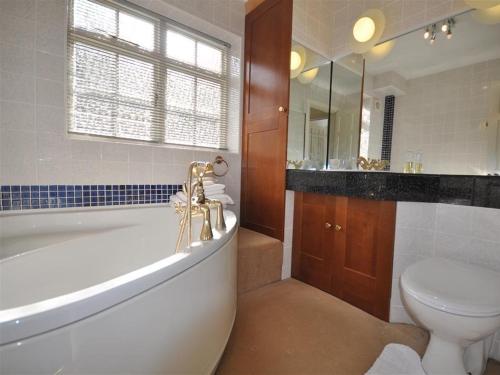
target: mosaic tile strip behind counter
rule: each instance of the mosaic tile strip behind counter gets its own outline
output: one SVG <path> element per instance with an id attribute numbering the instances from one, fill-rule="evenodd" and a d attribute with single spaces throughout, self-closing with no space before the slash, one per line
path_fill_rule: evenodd
<path id="1" fill-rule="evenodd" d="M 165 203 L 170 202 L 170 196 L 175 194 L 182 189 L 182 185 L 9 185 L 0 186 L 0 211 L 17 210 L 55 208 L 91 207 L 102 206 L 146 204 Z"/>

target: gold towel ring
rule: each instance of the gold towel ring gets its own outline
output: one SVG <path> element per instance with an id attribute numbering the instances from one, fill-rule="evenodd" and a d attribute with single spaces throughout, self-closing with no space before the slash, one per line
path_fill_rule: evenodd
<path id="1" fill-rule="evenodd" d="M 225 159 L 222 156 L 218 155 L 215 159 L 213 163 L 214 167 L 214 171 L 213 174 L 218 177 L 222 177 L 226 175 L 228 173 L 229 169 L 229 165 Z M 218 173 L 217 174 L 215 166 L 218 165 L 223 165 L 223 168 L 225 169 L 222 173 Z"/>

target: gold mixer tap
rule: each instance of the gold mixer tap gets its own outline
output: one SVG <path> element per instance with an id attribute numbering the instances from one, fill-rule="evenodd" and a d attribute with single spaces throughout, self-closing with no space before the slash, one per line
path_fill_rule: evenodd
<path id="1" fill-rule="evenodd" d="M 176 247 L 176 252 L 179 252 L 187 225 L 187 248 L 191 247 L 192 241 L 192 217 L 202 216 L 203 220 L 200 236 L 200 241 L 205 241 L 213 239 L 213 235 L 210 212 L 211 207 L 217 209 L 216 225 L 215 230 L 222 231 L 226 229 L 226 225 L 224 219 L 222 201 L 211 199 L 206 199 L 203 184 L 203 177 L 213 173 L 213 164 L 208 162 L 195 161 L 190 163 L 188 170 L 187 179 L 183 186 L 183 190 L 186 196 L 186 205 L 177 202 L 175 206 L 176 212 L 182 215 Z M 196 182 L 192 183 L 195 178 Z"/>
<path id="2" fill-rule="evenodd" d="M 383 170 L 387 167 L 389 166 L 389 161 L 385 160 L 369 159 L 363 157 L 359 157 L 357 161 L 357 165 L 361 167 L 364 170 Z"/>

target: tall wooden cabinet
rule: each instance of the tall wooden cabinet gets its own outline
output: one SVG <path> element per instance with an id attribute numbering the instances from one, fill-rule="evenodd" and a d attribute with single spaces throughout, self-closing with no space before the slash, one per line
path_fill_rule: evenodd
<path id="1" fill-rule="evenodd" d="M 295 201 L 292 276 L 338 297 L 381 319 L 388 320 L 391 291 L 396 204 L 390 201 L 377 201 L 337 196 L 295 192 Z"/>
<path id="2" fill-rule="evenodd" d="M 265 0 L 246 16 L 245 28 L 244 87 L 242 145 L 241 222 L 241 226 L 267 235 L 283 241 L 285 200 L 285 185 L 288 114 L 290 62 L 292 23 L 292 0 Z"/>

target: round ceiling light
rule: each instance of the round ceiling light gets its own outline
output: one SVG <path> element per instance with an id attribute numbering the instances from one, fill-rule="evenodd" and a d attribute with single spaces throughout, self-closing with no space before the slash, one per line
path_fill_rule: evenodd
<path id="1" fill-rule="evenodd" d="M 302 71 L 304 67 L 306 60 L 306 53 L 305 48 L 300 45 L 296 44 L 292 46 L 290 57 L 290 78 L 296 78 Z"/>
<path id="2" fill-rule="evenodd" d="M 353 35 L 356 40 L 363 43 L 371 39 L 375 33 L 376 28 L 375 23 L 372 18 L 368 17 L 360 17 L 355 23 L 353 29 Z"/>
<path id="3" fill-rule="evenodd" d="M 295 70 L 299 68 L 301 64 L 302 60 L 302 59 L 298 52 L 294 51 L 291 51 L 290 70 Z"/>
<path id="4" fill-rule="evenodd" d="M 500 0 L 465 0 L 465 3 L 471 7 L 477 9 L 486 9 L 494 7 L 500 5 Z"/>
<path id="5" fill-rule="evenodd" d="M 316 77 L 319 71 L 319 68 L 317 67 L 308 70 L 300 74 L 297 78 L 300 83 L 305 84 L 310 84 Z"/>
<path id="6" fill-rule="evenodd" d="M 353 25 L 350 41 L 352 51 L 356 53 L 365 53 L 376 45 L 383 33 L 385 26 L 385 17 L 381 10 L 375 9 L 370 9 L 361 14 L 360 16 Z"/>

